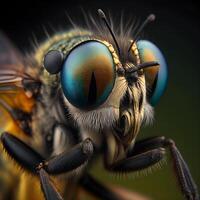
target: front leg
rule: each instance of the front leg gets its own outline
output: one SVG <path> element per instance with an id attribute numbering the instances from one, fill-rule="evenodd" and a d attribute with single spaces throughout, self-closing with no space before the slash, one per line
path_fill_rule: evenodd
<path id="1" fill-rule="evenodd" d="M 14 136 L 8 133 L 3 133 L 1 139 L 4 147 L 8 154 L 17 161 L 17 163 L 30 172 L 35 174 L 39 176 L 42 190 L 44 194 L 45 200 L 64 200 L 61 196 L 54 185 L 49 176 L 49 174 L 58 174 L 71 171 L 82 165 L 89 160 L 92 155 L 93 151 L 93 144 L 91 140 L 87 139 L 77 145 L 69 151 L 60 154 L 45 161 L 43 157 L 34 150 L 26 144 Z M 109 189 L 102 185 L 89 175 L 86 175 L 81 178 L 80 183 L 82 187 L 97 196 L 107 200 L 117 200 L 119 199 L 117 195 Z"/>
<path id="2" fill-rule="evenodd" d="M 70 151 L 66 151 L 49 159 L 42 163 L 41 164 L 41 165 L 48 173 L 53 174 L 58 174 L 65 173 L 71 171 L 84 164 L 90 159 L 93 154 L 94 147 L 92 142 L 91 139 L 87 138 L 82 142 L 73 147 Z"/>
<path id="3" fill-rule="evenodd" d="M 48 174 L 58 174 L 68 172 L 73 170 L 77 168 L 87 162 L 91 157 L 93 153 L 93 144 L 90 139 L 86 139 L 82 142 L 74 147 L 70 151 L 64 152 L 56 156 L 45 161 L 43 157 L 25 143 L 20 140 L 14 136 L 8 133 L 2 133 L 1 140 L 4 148 L 7 153 L 21 166 L 34 174 L 39 174 L 41 184 L 46 200 L 60 200 L 63 198 L 59 194 L 56 189 L 53 185 L 50 179 Z"/>
<path id="4" fill-rule="evenodd" d="M 106 165 L 109 170 L 117 172 L 127 172 L 140 170 L 146 168 L 147 168 L 158 162 L 164 158 L 165 150 L 168 146 L 169 147 L 172 157 L 175 168 L 176 175 L 181 187 L 183 193 L 187 200 L 199 200 L 199 196 L 196 184 L 194 182 L 188 167 L 186 163 L 182 157 L 175 144 L 171 139 L 167 139 L 164 137 L 152 137 L 154 138 L 150 138 L 137 142 L 136 143 L 133 149 L 128 152 L 125 158 L 119 160 L 109 165 L 107 163 Z"/>
<path id="5" fill-rule="evenodd" d="M 137 155 L 125 158 L 114 163 L 108 167 L 109 170 L 117 172 L 131 172 L 144 169 L 149 167 L 157 163 L 163 159 L 165 154 L 165 149 L 161 148 L 156 149 L 152 150 L 151 150 Z"/>
<path id="6" fill-rule="evenodd" d="M 46 200 L 63 200 L 63 199 L 53 184 L 48 174 L 45 170 L 41 168 L 42 169 L 38 170 L 39 175 L 40 179 L 41 187 Z"/>
<path id="7" fill-rule="evenodd" d="M 172 158 L 175 170 L 176 175 L 182 191 L 185 197 L 190 200 L 199 200 L 199 196 L 197 187 L 193 179 L 188 166 L 187 165 L 181 154 L 177 148 L 174 141 L 171 139 L 166 139 L 166 138 L 162 136 L 163 137 L 154 137 L 143 140 L 136 143 L 135 148 L 131 151 L 129 152 L 129 156 L 132 152 L 133 156 L 139 153 L 144 152 L 145 149 L 151 149 L 163 147 L 164 148 L 169 148 Z"/>

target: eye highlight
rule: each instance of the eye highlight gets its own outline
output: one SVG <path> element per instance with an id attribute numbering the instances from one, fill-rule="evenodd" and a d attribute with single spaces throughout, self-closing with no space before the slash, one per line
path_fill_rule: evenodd
<path id="1" fill-rule="evenodd" d="M 114 85 L 115 79 L 115 67 L 112 55 L 108 49 L 103 43 L 96 41 L 90 41 L 79 45 L 72 50 L 69 54 L 64 62 L 63 68 L 61 72 L 61 83 L 63 91 L 66 97 L 70 103 L 79 108 L 84 109 L 90 109 L 98 106 L 102 104 L 108 97 L 111 92 Z"/>

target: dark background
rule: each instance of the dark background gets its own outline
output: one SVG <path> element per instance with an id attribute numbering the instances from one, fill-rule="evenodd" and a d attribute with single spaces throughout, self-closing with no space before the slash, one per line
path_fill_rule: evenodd
<path id="1" fill-rule="evenodd" d="M 155 43 L 162 51 L 166 58 L 169 68 L 169 82 L 166 92 L 159 103 L 156 108 L 155 122 L 153 126 L 143 128 L 140 134 L 141 138 L 153 135 L 164 135 L 174 139 L 188 164 L 196 182 L 200 187 L 200 110 L 199 106 L 200 98 L 200 65 L 199 61 L 200 53 L 200 33 L 199 8 L 195 2 L 191 1 L 176 3 L 173 1 L 163 1 L 153 0 L 147 1 L 141 0 L 136 1 L 132 0 L 111 1 L 75 1 L 71 2 L 67 1 L 61 2 L 57 1 L 45 2 L 35 2 L 27 1 L 24 3 L 13 3 L 9 1 L 5 1 L 1 2 L 0 13 L 0 30 L 6 33 L 15 44 L 24 52 L 31 49 L 31 42 L 34 34 L 39 42 L 46 37 L 44 32 L 43 25 L 50 33 L 54 33 L 51 27 L 56 30 L 61 28 L 66 29 L 70 26 L 65 13 L 74 19 L 81 22 L 82 18 L 81 6 L 87 12 L 89 11 L 95 15 L 98 8 L 102 8 L 105 12 L 110 12 L 115 19 L 120 15 L 123 10 L 125 13 L 125 19 L 136 18 L 142 21 L 148 14 L 152 13 L 156 14 L 157 20 L 150 26 L 145 29 L 145 38 Z M 102 168 L 101 164 L 97 165 L 92 172 L 100 179 L 108 183 L 123 185 L 133 190 L 140 192 L 157 200 L 182 199 L 173 175 L 170 156 L 167 157 L 168 164 L 163 165 L 162 169 L 149 174 L 148 176 L 142 176 L 139 178 L 129 178 L 130 175 L 124 178 L 117 179 L 113 176 L 109 176 Z"/>

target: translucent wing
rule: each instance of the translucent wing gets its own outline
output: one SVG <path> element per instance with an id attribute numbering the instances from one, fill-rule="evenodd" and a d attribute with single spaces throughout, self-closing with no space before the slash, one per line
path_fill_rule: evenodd
<path id="1" fill-rule="evenodd" d="M 35 68 L 29 66 L 22 56 L 5 36 L 0 32 L 0 134 L 5 131 L 8 131 L 14 134 L 18 134 L 24 132 L 29 132 L 28 127 L 27 121 L 32 109 L 35 102 L 33 87 L 35 89 L 39 84 L 39 80 L 36 79 L 36 73 L 33 69 Z"/>

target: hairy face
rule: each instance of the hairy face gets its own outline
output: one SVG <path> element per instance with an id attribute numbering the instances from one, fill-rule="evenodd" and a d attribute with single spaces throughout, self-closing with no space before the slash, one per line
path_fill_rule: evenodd
<path id="1" fill-rule="evenodd" d="M 117 76 L 115 82 L 113 89 L 111 93 L 105 102 L 100 106 L 94 109 L 90 110 L 82 110 L 72 105 L 67 99 L 64 95 L 64 101 L 69 110 L 70 114 L 80 127 L 83 127 L 97 132 L 104 129 L 112 128 L 115 124 L 119 122 L 122 116 L 126 115 L 127 111 L 130 115 L 128 117 L 130 121 L 130 132 L 129 136 L 134 136 L 137 134 L 143 120 L 150 121 L 152 116 L 152 110 L 151 106 L 147 103 L 146 98 L 146 88 L 144 75 L 140 75 L 137 81 L 131 85 L 129 85 L 127 79 L 123 76 Z"/>
<path id="2" fill-rule="evenodd" d="M 66 98 L 66 95 L 63 95 L 64 101 L 69 111 L 71 116 L 76 122 L 80 127 L 83 127 L 92 131 L 98 132 L 104 129 L 113 129 L 117 128 L 121 132 L 120 134 L 124 137 L 123 140 L 129 143 L 135 138 L 139 130 L 142 123 L 151 121 L 153 117 L 153 110 L 147 100 L 146 93 L 147 95 L 145 76 L 141 69 L 140 73 L 136 72 L 137 76 L 136 80 L 131 82 L 129 79 L 125 74 L 121 76 L 116 72 L 115 82 L 111 92 L 105 101 L 100 105 L 90 109 L 82 109 L 75 105 L 71 103 L 69 99 Z M 116 37 L 119 45 L 119 50 L 117 47 L 116 43 L 113 42 L 113 39 L 107 29 L 103 26 L 99 25 L 100 26 L 94 26 L 97 28 L 89 28 L 92 36 L 103 42 L 107 46 L 113 57 L 116 67 L 117 72 L 118 64 L 124 69 L 133 68 L 141 62 L 137 51 L 137 55 L 130 56 L 128 50 L 130 46 L 131 28 L 126 31 L 122 31 L 124 29 L 120 29 L 121 31 Z M 101 76 L 98 79 L 105 78 Z M 104 30 L 104 34 L 102 34 L 102 30 Z M 133 48 L 138 49 L 134 45 Z M 118 54 L 116 53 L 117 48 L 118 49 Z"/>

